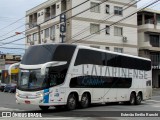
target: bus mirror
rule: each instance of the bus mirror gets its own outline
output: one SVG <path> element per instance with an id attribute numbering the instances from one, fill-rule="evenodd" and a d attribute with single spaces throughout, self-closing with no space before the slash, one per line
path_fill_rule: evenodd
<path id="1" fill-rule="evenodd" d="M 20 63 L 16 63 L 11 65 L 10 64 L 8 71 L 9 75 L 11 75 L 12 68 L 15 67 L 19 67 Z"/>
<path id="2" fill-rule="evenodd" d="M 49 67 L 59 66 L 67 64 L 67 62 L 63 61 L 61 62 L 56 61 L 52 62 L 48 62 L 42 65 L 41 70 L 41 75 L 44 76 L 46 72 L 46 68 Z"/>

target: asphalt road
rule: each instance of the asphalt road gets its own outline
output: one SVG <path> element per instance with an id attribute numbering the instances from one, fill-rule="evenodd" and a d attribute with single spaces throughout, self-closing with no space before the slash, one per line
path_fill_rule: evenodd
<path id="1" fill-rule="evenodd" d="M 17 104 L 16 105 L 15 98 L 15 94 L 11 93 L 6 93 L 0 92 L 0 111 L 20 111 L 30 113 L 42 113 L 43 118 L 44 117 L 48 117 L 48 119 L 65 119 L 63 120 L 70 119 L 74 119 L 78 120 L 91 119 L 91 120 L 95 119 L 104 120 L 102 119 L 115 120 L 119 119 L 117 120 L 133 119 L 133 120 L 137 119 L 137 120 L 141 119 L 148 120 L 155 119 L 159 120 L 159 118 L 130 118 L 118 117 L 106 118 L 104 114 L 113 114 L 110 116 L 114 116 L 114 113 L 116 116 L 116 111 L 121 111 L 122 113 L 128 111 L 159 111 L 160 113 L 160 96 L 153 96 L 153 98 L 151 100 L 143 101 L 141 105 L 135 106 L 126 105 L 122 104 L 116 104 L 98 105 L 93 105 L 89 108 L 85 109 L 78 109 L 74 111 L 67 111 L 64 109 L 56 110 L 54 107 L 50 108 L 50 110 L 46 112 L 41 111 L 38 106 L 31 105 Z M 105 113 L 101 111 L 110 111 L 107 113 Z M 0 118 L 0 119 L 4 119 L 5 118 Z M 89 117 L 92 116 L 93 118 Z M 9 118 L 6 119 L 9 120 Z M 77 117 L 78 115 L 78 119 Z"/>

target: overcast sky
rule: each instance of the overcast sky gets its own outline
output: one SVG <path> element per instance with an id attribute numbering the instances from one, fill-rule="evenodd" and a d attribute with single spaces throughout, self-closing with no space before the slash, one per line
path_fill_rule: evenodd
<path id="1" fill-rule="evenodd" d="M 22 20 L 13 25 L 10 26 L 4 29 L 1 28 L 3 28 L 14 22 L 19 19 L 25 16 L 25 12 L 30 9 L 48 0 L 0 0 L 0 40 L 1 40 L 7 37 L 15 34 L 15 32 L 25 31 L 25 26 L 21 27 L 20 26 L 24 25 L 25 23 L 25 19 Z M 21 50 L 8 50 L 0 48 L 0 51 L 10 53 L 15 53 L 20 54 L 25 52 Z M 141 0 L 141 2 L 139 2 L 138 7 L 144 6 L 146 4 L 150 2 L 153 2 L 153 0 Z M 24 35 L 20 35 L 16 37 L 14 37 L 12 38 L 4 41 L 2 42 L 7 42 L 11 41 L 24 37 Z M 24 47 L 23 45 L 19 46 L 11 45 L 5 45 L 4 47 Z M 150 8 L 155 9 L 160 9 L 160 5 L 158 4 L 155 5 L 157 6 L 153 6 Z M 24 40 L 16 42 L 17 43 L 24 44 Z M 6 35 L 5 34 L 11 31 L 12 31 L 13 29 L 14 31 Z M 19 26 L 20 28 L 16 30 L 15 31 L 14 29 L 18 28 Z M 0 47 L 2 47 L 1 44 L 1 41 L 0 43 Z"/>

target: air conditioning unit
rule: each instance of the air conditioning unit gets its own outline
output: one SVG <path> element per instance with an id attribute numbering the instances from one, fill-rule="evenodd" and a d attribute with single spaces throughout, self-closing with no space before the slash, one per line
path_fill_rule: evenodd
<path id="1" fill-rule="evenodd" d="M 128 42 L 127 37 L 123 37 L 122 40 L 123 42 L 127 42 L 127 40 Z"/>
<path id="2" fill-rule="evenodd" d="M 55 41 L 55 36 L 50 36 L 50 39 L 53 41 Z"/>
<path id="3" fill-rule="evenodd" d="M 34 45 L 34 42 L 30 42 L 30 45 Z"/>

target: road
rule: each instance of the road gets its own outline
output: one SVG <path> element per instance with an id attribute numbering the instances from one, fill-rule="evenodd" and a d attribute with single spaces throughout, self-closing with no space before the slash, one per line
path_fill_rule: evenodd
<path id="1" fill-rule="evenodd" d="M 79 120 L 88 119 L 86 120 L 91 119 L 93 120 L 93 118 L 87 116 L 93 116 L 95 120 L 96 119 L 103 120 L 103 119 L 116 120 L 124 120 L 128 118 L 112 118 L 105 118 L 105 115 L 102 114 L 106 114 L 101 111 L 109 111 L 111 112 L 107 114 L 115 114 L 117 113 L 113 112 L 112 111 L 151 111 L 160 111 L 160 96 L 153 96 L 152 100 L 143 101 L 141 105 L 135 106 L 126 105 L 122 104 L 116 104 L 98 105 L 93 105 L 92 107 L 85 109 L 78 109 L 74 111 L 67 111 L 63 109 L 59 110 L 56 110 L 54 107 L 50 108 L 50 110 L 46 112 L 42 112 L 39 108 L 38 106 L 30 105 L 26 105 L 22 104 L 20 105 L 16 104 L 15 99 L 15 94 L 11 93 L 6 93 L 0 92 L 0 111 L 20 111 L 29 113 L 31 112 L 38 113 L 42 113 L 43 117 L 48 117 L 48 119 L 52 118 L 53 119 L 75 119 Z M 151 118 L 143 118 L 146 120 L 146 119 L 151 120 Z M 139 120 L 139 118 L 136 119 Z M 153 119 L 158 119 L 156 118 L 155 118 Z M 82 117 L 87 117 L 85 118 Z M 78 115 L 78 119 L 77 117 Z M 2 119 L 1 117 L 0 119 Z M 8 118 L 6 119 L 8 120 Z M 129 119 L 131 119 L 130 117 Z M 100 117 L 102 118 L 99 118 Z"/>

